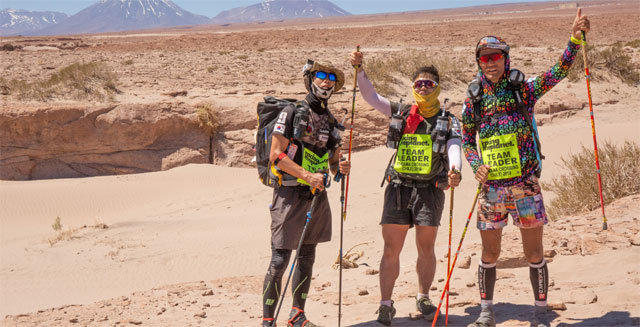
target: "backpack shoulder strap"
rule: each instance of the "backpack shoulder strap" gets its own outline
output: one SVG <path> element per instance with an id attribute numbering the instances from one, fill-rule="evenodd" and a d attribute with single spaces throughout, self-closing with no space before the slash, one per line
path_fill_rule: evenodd
<path id="1" fill-rule="evenodd" d="M 532 133 L 535 140 L 537 150 L 539 154 L 541 159 L 545 159 L 545 157 L 542 153 L 541 149 L 541 145 L 538 134 L 537 130 L 534 125 L 532 121 L 532 117 L 530 117 L 525 104 L 522 98 L 521 84 L 510 87 L 516 100 L 517 107 L 519 112 L 525 119 Z"/>
<path id="2" fill-rule="evenodd" d="M 412 105 L 410 104 L 402 104 L 402 106 L 400 108 L 400 112 L 403 117 L 407 117 L 409 115 Z"/>
<path id="3" fill-rule="evenodd" d="M 475 127 L 476 131 L 478 131 L 478 135 L 479 134 L 480 124 L 482 119 L 481 118 L 481 100 L 479 100 L 475 102 L 472 102 L 473 106 L 473 110 Z"/>
<path id="4" fill-rule="evenodd" d="M 399 112 L 402 116 L 406 116 L 410 110 L 412 105 L 408 103 L 396 102 L 391 102 L 391 115 L 395 114 Z"/>

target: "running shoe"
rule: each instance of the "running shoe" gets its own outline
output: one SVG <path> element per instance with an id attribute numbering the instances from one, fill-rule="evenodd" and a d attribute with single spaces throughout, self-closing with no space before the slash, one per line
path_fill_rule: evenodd
<path id="1" fill-rule="evenodd" d="M 468 326 L 469 327 L 496 327 L 494 311 L 492 306 L 486 306 L 488 307 L 483 307 L 477 320 L 473 323 Z"/>
<path id="2" fill-rule="evenodd" d="M 290 313 L 290 317 L 287 323 L 287 326 L 294 327 L 320 327 L 310 322 L 306 317 L 304 311 L 298 308 L 294 307 Z"/>
<path id="3" fill-rule="evenodd" d="M 425 297 L 422 297 L 416 300 L 416 306 L 418 311 L 422 313 L 423 317 L 426 319 L 432 319 L 437 311 L 437 307 L 432 303 L 430 299 Z"/>
<path id="4" fill-rule="evenodd" d="M 535 306 L 533 313 L 533 318 L 530 326 L 533 327 L 550 327 L 550 320 L 548 315 L 547 314 L 547 310 L 546 306 Z"/>
<path id="5" fill-rule="evenodd" d="M 390 306 L 383 305 L 381 304 L 379 308 L 376 312 L 378 315 L 377 321 L 381 323 L 386 326 L 390 326 L 392 320 L 396 313 L 396 309 L 393 306 L 393 301 L 392 301 Z"/>

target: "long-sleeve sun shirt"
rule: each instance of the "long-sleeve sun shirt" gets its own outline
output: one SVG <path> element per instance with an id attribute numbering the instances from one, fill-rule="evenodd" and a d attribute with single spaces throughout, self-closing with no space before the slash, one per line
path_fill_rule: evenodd
<path id="1" fill-rule="evenodd" d="M 519 112 L 513 90 L 507 89 L 509 78 L 503 77 L 495 85 L 486 79 L 484 74 L 481 79 L 484 92 L 480 104 L 481 111 L 479 134 L 479 139 L 487 139 L 492 137 L 516 134 L 517 146 L 521 170 L 520 176 L 492 180 L 488 180 L 486 184 L 490 186 L 510 186 L 521 182 L 526 178 L 535 173 L 539 163 L 533 136 L 526 119 Z M 566 77 L 579 49 L 580 45 L 570 41 L 558 62 L 545 73 L 530 79 L 523 83 L 520 91 L 530 119 L 533 121 L 534 105 L 544 94 Z M 473 104 L 468 97 L 464 102 L 462 115 L 463 133 L 463 151 L 474 172 L 483 164 L 482 158 L 478 151 L 476 136 L 477 129 Z M 507 57 L 506 72 L 509 68 L 509 62 Z"/>

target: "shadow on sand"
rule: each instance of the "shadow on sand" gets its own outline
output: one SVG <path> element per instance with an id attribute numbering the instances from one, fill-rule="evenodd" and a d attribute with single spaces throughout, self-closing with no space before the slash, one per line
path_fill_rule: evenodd
<path id="1" fill-rule="evenodd" d="M 601 327 L 605 326 L 636 327 L 640 327 L 640 317 L 631 317 L 629 312 L 625 311 L 615 311 L 609 312 L 602 316 L 596 318 L 576 319 L 568 318 L 576 323 L 567 323 L 565 322 L 557 324 L 554 320 L 560 315 L 553 311 L 549 311 L 548 315 L 551 320 L 551 324 L 559 327 L 580 326 L 596 326 Z M 517 321 L 523 323 L 530 322 L 533 307 L 529 305 L 503 303 L 499 303 L 494 306 L 496 317 L 496 322 L 498 326 L 508 321 Z M 480 312 L 480 306 L 473 306 L 465 309 L 466 315 L 457 315 L 449 314 L 449 327 L 465 327 L 474 322 Z M 431 320 L 412 320 L 407 316 L 396 316 L 393 320 L 393 326 L 431 326 Z M 374 320 L 351 325 L 353 327 L 379 327 L 383 325 Z M 436 326 L 444 326 L 444 311 L 442 310 Z"/>
<path id="2" fill-rule="evenodd" d="M 631 317 L 629 311 L 612 311 L 607 313 L 600 317 L 592 318 L 578 319 L 570 318 L 567 320 L 575 321 L 575 323 L 561 323 L 557 325 L 558 327 L 581 326 L 613 326 L 636 327 L 640 326 L 640 317 Z"/>

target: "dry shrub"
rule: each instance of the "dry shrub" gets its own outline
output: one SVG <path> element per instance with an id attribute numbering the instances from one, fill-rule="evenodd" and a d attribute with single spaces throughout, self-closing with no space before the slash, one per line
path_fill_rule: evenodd
<path id="1" fill-rule="evenodd" d="M 640 39 L 635 39 L 635 40 L 627 42 L 625 45 L 633 48 L 640 48 Z"/>
<path id="2" fill-rule="evenodd" d="M 112 100 L 114 93 L 120 93 L 116 86 L 117 76 L 110 70 L 106 64 L 99 62 L 93 62 L 89 63 L 75 63 L 61 69 L 52 75 L 49 79 L 32 82 L 17 80 L 8 81 L 0 78 L 0 89 L 5 88 L 9 88 L 9 94 L 15 95 L 22 100 L 29 100 L 46 101 L 56 98 L 60 99 L 93 100 L 101 101 L 106 100 Z"/>
<path id="3" fill-rule="evenodd" d="M 200 127 L 205 129 L 209 135 L 213 136 L 216 132 L 217 133 L 220 127 L 219 114 L 215 110 L 211 104 L 201 104 L 196 107 L 196 113 L 198 117 Z"/>
<path id="4" fill-rule="evenodd" d="M 108 226 L 106 224 L 99 222 L 92 226 L 83 225 L 82 227 L 70 228 L 63 230 L 61 222 L 61 218 L 58 216 L 52 225 L 53 230 L 57 233 L 55 236 L 47 239 L 51 247 L 52 246 L 59 242 L 64 241 L 68 241 L 74 239 L 81 238 L 77 234 L 83 230 L 87 228 L 102 229 L 108 229 Z"/>
<path id="5" fill-rule="evenodd" d="M 54 224 L 52 224 L 52 227 L 54 231 L 58 232 L 62 230 L 61 219 L 59 216 L 57 216 L 54 222 Z"/>
<path id="6" fill-rule="evenodd" d="M 562 167 L 567 170 L 567 174 L 555 178 L 549 183 L 542 183 L 543 188 L 554 192 L 557 196 L 548 207 L 548 212 L 551 217 L 559 217 L 592 210 L 600 207 L 599 192 L 595 163 L 594 151 L 583 146 L 580 152 L 571 155 L 567 158 L 562 157 Z M 601 171 L 603 199 L 606 205 L 617 199 L 630 195 L 640 193 L 640 170 L 638 163 L 640 159 L 640 146 L 634 142 L 626 141 L 622 146 L 618 147 L 607 141 L 599 146 L 598 153 Z"/>
<path id="7" fill-rule="evenodd" d="M 0 51 L 12 51 L 22 48 L 19 46 L 15 46 L 9 43 L 5 43 L 0 47 Z"/>
<path id="8" fill-rule="evenodd" d="M 597 47 L 587 44 L 587 57 L 590 73 L 592 80 L 605 80 L 606 72 L 618 78 L 626 84 L 633 85 L 640 83 L 640 74 L 631 57 L 625 52 L 621 43 L 617 43 L 613 45 L 604 47 Z M 584 78 L 584 65 L 583 54 L 579 52 L 572 66 L 569 71 L 568 76 L 569 81 L 575 82 Z"/>
<path id="9" fill-rule="evenodd" d="M 459 82 L 466 83 L 467 81 L 459 63 L 453 62 L 449 57 L 438 56 L 434 57 L 429 55 L 427 51 L 412 50 L 408 50 L 385 55 L 381 57 L 375 57 L 365 62 L 367 74 L 379 94 L 386 96 L 398 95 L 394 86 L 400 82 L 399 77 L 410 80 L 413 73 L 420 67 L 432 65 L 437 68 L 440 76 L 440 81 L 446 84 L 454 84 Z"/>

